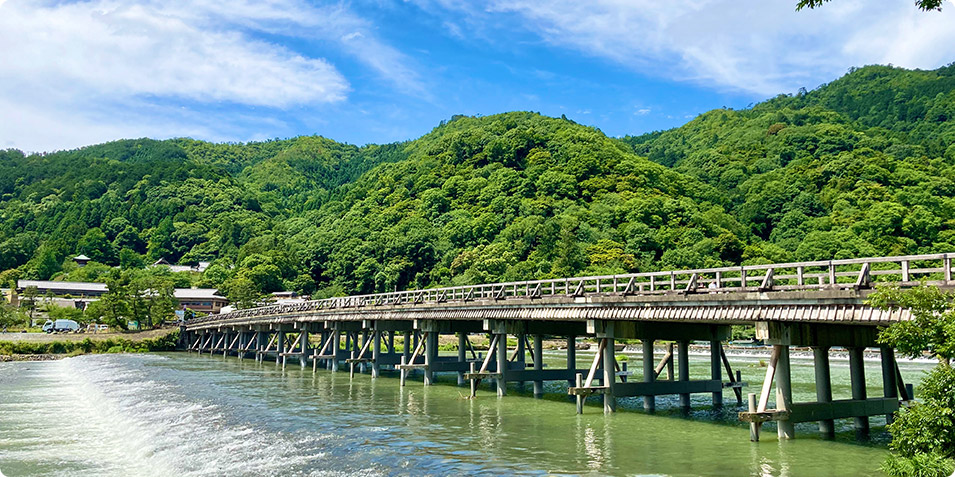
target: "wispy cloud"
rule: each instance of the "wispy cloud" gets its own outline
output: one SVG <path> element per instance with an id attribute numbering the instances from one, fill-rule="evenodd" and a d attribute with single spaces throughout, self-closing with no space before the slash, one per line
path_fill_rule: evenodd
<path id="1" fill-rule="evenodd" d="M 71 147 L 91 142 L 138 135 L 158 136 L 187 135 L 215 138 L 236 130 L 239 120 L 223 114 L 216 118 L 203 117 L 199 110 L 229 106 L 265 108 L 259 112 L 337 103 L 346 100 L 352 87 L 339 69 L 315 50 L 343 54 L 375 71 L 383 80 L 407 91 L 423 90 L 408 58 L 376 37 L 373 26 L 340 4 L 325 6 L 295 0 L 234 1 L 198 0 L 96 0 L 73 2 L 46 0 L 0 0 L 0 102 L 6 107 L 0 126 L 0 146 L 40 149 Z M 280 43 L 299 45 L 296 50 Z"/>
<path id="2" fill-rule="evenodd" d="M 427 12 L 465 16 L 475 29 L 487 29 L 506 22 L 506 30 L 517 26 L 556 47 L 569 48 L 622 65 L 645 74 L 695 82 L 713 87 L 769 95 L 817 85 L 845 72 L 847 67 L 876 63 L 891 63 L 906 67 L 933 68 L 955 60 L 955 1 L 940 12 L 920 12 L 911 2 L 847 0 L 829 3 L 819 9 L 794 12 L 795 1 L 676 0 L 668 2 L 645 0 L 596 0 L 585 2 L 570 0 L 495 0 L 479 7 L 469 3 L 446 0 L 415 0 Z"/>

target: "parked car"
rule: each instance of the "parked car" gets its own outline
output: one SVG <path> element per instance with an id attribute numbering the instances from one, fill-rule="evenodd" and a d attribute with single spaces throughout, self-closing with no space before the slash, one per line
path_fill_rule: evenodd
<path id="1" fill-rule="evenodd" d="M 59 319 L 54 321 L 49 320 L 45 322 L 42 328 L 43 331 L 48 333 L 57 332 L 77 332 L 80 328 L 78 323 L 72 320 L 63 319 Z"/>

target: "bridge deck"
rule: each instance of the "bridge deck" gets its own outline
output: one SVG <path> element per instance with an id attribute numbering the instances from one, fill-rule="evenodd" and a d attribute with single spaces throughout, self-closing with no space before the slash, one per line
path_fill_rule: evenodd
<path id="1" fill-rule="evenodd" d="M 590 320 L 665 321 L 731 324 L 765 321 L 813 322 L 839 322 L 867 325 L 884 325 L 909 318 L 906 310 L 881 311 L 867 306 L 864 301 L 876 284 L 910 287 L 925 283 L 952 288 L 952 253 L 761 265 L 486 284 L 339 297 L 296 304 L 266 306 L 191 320 L 185 325 L 190 331 L 225 326 L 320 321 L 399 320 L 489 320 L 585 321 Z"/>

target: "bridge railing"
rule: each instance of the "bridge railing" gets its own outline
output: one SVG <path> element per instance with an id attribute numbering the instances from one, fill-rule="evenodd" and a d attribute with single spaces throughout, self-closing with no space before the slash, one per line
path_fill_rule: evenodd
<path id="1" fill-rule="evenodd" d="M 394 307 L 403 305 L 457 303 L 482 300 L 531 300 L 553 297 L 583 298 L 601 296 L 785 291 L 807 290 L 856 289 L 870 288 L 877 283 L 894 284 L 905 287 L 921 283 L 948 284 L 952 283 L 952 259 L 955 254 L 928 254 L 918 255 L 752 265 L 728 267 L 523 281 L 459 286 L 336 297 L 293 304 L 265 306 L 203 317 L 189 322 L 196 323 L 247 317 L 258 317 L 350 308 Z"/>

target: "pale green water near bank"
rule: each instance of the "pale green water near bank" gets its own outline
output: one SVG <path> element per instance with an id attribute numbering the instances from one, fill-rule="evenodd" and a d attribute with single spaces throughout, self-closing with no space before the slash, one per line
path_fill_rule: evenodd
<path id="1" fill-rule="evenodd" d="M 639 398 L 620 403 L 624 411 L 606 417 L 596 404 L 578 416 L 556 382 L 548 386 L 549 397 L 538 401 L 514 388 L 501 400 L 485 385 L 474 400 L 466 399 L 467 390 L 453 385 L 454 375 L 442 375 L 439 384 L 425 389 L 418 378 L 402 390 L 390 375 L 373 381 L 369 376 L 306 370 L 290 364 L 284 371 L 273 363 L 180 353 L 149 355 L 95 355 L 50 362 L 0 363 L 0 471 L 7 476 L 154 475 L 536 475 L 559 474 L 612 475 L 878 475 L 878 466 L 886 454 L 884 433 L 874 432 L 873 444 L 852 443 L 850 421 L 839 421 L 840 436 L 835 442 L 819 440 L 812 423 L 798 426 L 799 440 L 777 443 L 773 429 L 767 429 L 763 443 L 750 444 L 746 427 L 735 422 L 735 398 L 730 390 L 725 393 L 726 409 L 718 414 L 707 409 L 709 395 L 694 396 L 695 409 L 688 420 L 673 409 L 676 399 L 658 398 L 658 415 L 642 414 Z M 813 397 L 811 360 L 793 358 L 795 400 Z M 730 357 L 754 392 L 763 372 L 758 357 Z M 833 358 L 834 397 L 849 397 L 847 362 Z M 870 396 L 882 395 L 878 361 L 866 362 Z M 902 363 L 907 381 L 916 380 L 929 363 Z M 701 378 L 710 370 L 706 356 L 698 356 L 690 373 Z M 563 356 L 549 351 L 546 362 L 558 366 Z M 631 357 L 630 368 L 640 370 L 639 359 Z M 591 355 L 579 354 L 581 366 Z"/>

